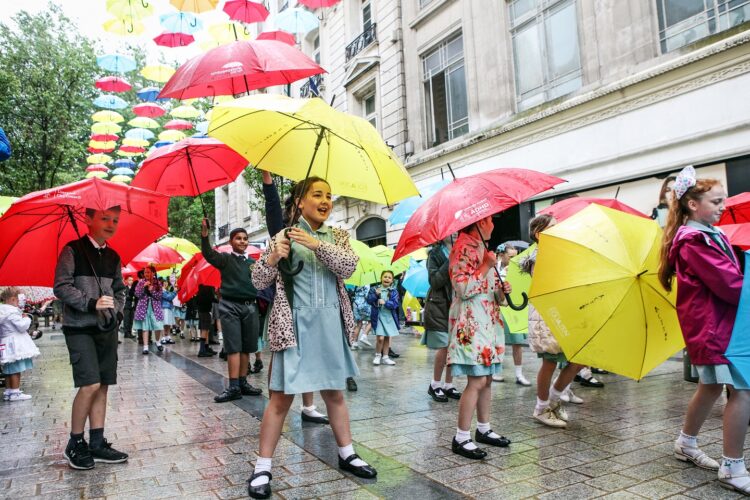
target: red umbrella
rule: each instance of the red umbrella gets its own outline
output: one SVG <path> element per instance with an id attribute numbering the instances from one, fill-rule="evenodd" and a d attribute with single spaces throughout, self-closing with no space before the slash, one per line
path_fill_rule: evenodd
<path id="1" fill-rule="evenodd" d="M 288 45 L 295 46 L 296 44 L 296 39 L 294 35 L 285 31 L 278 30 L 274 31 L 263 32 L 258 35 L 256 40 L 273 40 L 285 43 Z"/>
<path id="2" fill-rule="evenodd" d="M 207 262 L 200 252 L 197 253 L 183 266 L 180 277 L 176 285 L 178 289 L 178 296 L 181 302 L 185 303 L 197 293 L 199 285 L 206 285 L 218 288 L 221 284 L 221 280 L 220 271 Z M 246 248 L 249 256 L 256 260 L 262 255 L 263 251 L 256 247 L 250 245 Z M 229 253 L 233 251 L 229 244 L 214 248 L 221 253 Z"/>
<path id="3" fill-rule="evenodd" d="M 738 224 L 728 224 L 719 226 L 727 236 L 731 244 L 740 247 L 744 250 L 750 249 L 750 224 L 746 223 L 742 223 Z"/>
<path id="4" fill-rule="evenodd" d="M 234 181 L 249 163 L 244 157 L 216 139 L 210 138 L 189 138 L 154 150 L 143 163 L 132 182 L 132 186 L 141 187 L 174 196 L 195 196 Z"/>
<path id="5" fill-rule="evenodd" d="M 128 265 L 138 270 L 150 265 L 154 265 L 157 270 L 167 269 L 185 260 L 179 252 L 169 247 L 156 243 L 152 243 L 143 250 L 130 261 Z"/>
<path id="6" fill-rule="evenodd" d="M 551 214 L 558 222 L 564 220 L 585 208 L 592 203 L 604 206 L 644 218 L 650 218 L 645 214 L 615 199 L 583 197 L 572 197 L 556 203 L 538 212 L 538 214 Z"/>
<path id="7" fill-rule="evenodd" d="M 115 147 L 109 148 L 103 148 L 105 149 L 99 148 L 87 147 L 87 151 L 93 154 L 109 153 L 113 151 L 114 151 Z"/>
<path id="8" fill-rule="evenodd" d="M 137 274 L 139 270 L 133 267 L 129 264 L 128 265 L 122 268 L 122 273 L 123 279 L 130 277 L 137 279 Z"/>
<path id="9" fill-rule="evenodd" d="M 160 46 L 171 47 L 181 47 L 189 45 L 195 41 L 193 35 L 186 33 L 174 33 L 164 32 L 153 39 L 156 44 Z"/>
<path id="10" fill-rule="evenodd" d="M 100 89 L 109 92 L 125 92 L 129 91 L 132 87 L 132 85 L 124 79 L 120 77 L 112 76 L 101 78 L 95 82 L 95 86 Z"/>
<path id="11" fill-rule="evenodd" d="M 167 212 L 169 196 L 96 178 L 92 178 L 70 184 L 28 194 L 14 203 L 0 219 L 0 234 L 4 235 L 0 241 L 0 284 L 52 286 L 57 258 L 64 245 L 86 232 L 85 222 L 85 208 L 102 210 L 117 205 L 121 207 L 118 231 L 108 243 L 119 254 L 123 262 L 127 262 L 140 251 L 168 231 Z"/>
<path id="12" fill-rule="evenodd" d="M 115 134 L 93 134 L 91 135 L 90 136 L 90 140 L 98 141 L 103 142 L 115 141 L 119 140 L 119 136 Z"/>
<path id="13" fill-rule="evenodd" d="M 407 223 L 403 231 L 393 257 L 394 262 L 399 258 L 437 241 L 486 217 L 510 208 L 537 194 L 546 191 L 565 180 L 543 173 L 526 169 L 502 168 L 454 180 L 435 194 L 417 209 Z"/>
<path id="14" fill-rule="evenodd" d="M 135 115 L 140 116 L 152 118 L 160 117 L 166 113 L 166 110 L 162 107 L 156 104 L 152 103 L 142 103 L 133 107 L 132 110 Z"/>
<path id="15" fill-rule="evenodd" d="M 254 41 L 238 41 L 217 47 L 191 59 L 181 66 L 170 79 L 159 94 L 159 98 L 171 98 L 182 99 L 223 95 L 235 95 L 265 87 L 286 84 L 326 71 L 299 50 L 281 42 L 268 40 Z"/>
<path id="16" fill-rule="evenodd" d="M 725 210 L 719 222 L 719 225 L 730 224 L 745 223 L 750 222 L 750 192 L 746 192 L 726 199 L 725 206 Z"/>
<path id="17" fill-rule="evenodd" d="M 141 154 L 146 152 L 146 150 L 144 147 L 134 146 L 122 146 L 118 149 L 121 151 L 129 153 L 141 153 Z"/>
<path id="18" fill-rule="evenodd" d="M 189 121 L 181 119 L 174 119 L 167 122 L 164 126 L 165 129 L 180 130 L 188 130 L 193 128 L 193 123 Z"/>
<path id="19" fill-rule="evenodd" d="M 94 164 L 92 165 L 91 165 L 86 168 L 86 172 L 92 172 L 96 171 L 105 172 L 109 172 L 109 168 L 106 166 L 102 164 Z"/>
<path id="20" fill-rule="evenodd" d="M 320 8 L 330 7 L 340 2 L 342 0 L 298 0 L 298 3 L 313 9 Z"/>
<path id="21" fill-rule="evenodd" d="M 228 14 L 230 19 L 246 23 L 262 22 L 269 16 L 269 12 L 263 4 L 245 0 L 231 0 L 226 2 L 223 8 L 224 12 Z"/>

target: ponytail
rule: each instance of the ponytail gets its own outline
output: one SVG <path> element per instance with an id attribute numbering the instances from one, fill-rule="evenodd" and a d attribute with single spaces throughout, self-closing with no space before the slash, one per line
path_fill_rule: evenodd
<path id="1" fill-rule="evenodd" d="M 658 277 L 659 281 L 665 290 L 669 292 L 672 290 L 672 280 L 676 272 L 675 267 L 669 262 L 669 256 L 673 241 L 679 228 L 686 223 L 691 214 L 687 203 L 692 200 L 699 202 L 703 195 L 721 182 L 715 179 L 698 179 L 695 186 L 688 189 L 680 199 L 674 198 L 670 204 L 666 224 L 663 231 L 663 235 L 658 272 Z"/>

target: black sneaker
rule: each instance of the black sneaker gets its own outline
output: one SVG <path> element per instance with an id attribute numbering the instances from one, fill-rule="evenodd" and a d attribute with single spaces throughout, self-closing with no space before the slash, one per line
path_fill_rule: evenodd
<path id="1" fill-rule="evenodd" d="M 354 392 L 358 390 L 358 387 L 354 378 L 350 377 L 349 376 L 346 380 L 347 390 L 351 392 Z"/>
<path id="2" fill-rule="evenodd" d="M 222 403 L 240 399 L 242 399 L 242 393 L 240 387 L 227 387 L 221 394 L 216 396 L 213 400 L 217 403 Z"/>
<path id="3" fill-rule="evenodd" d="M 206 351 L 200 351 L 197 356 L 200 357 L 212 357 L 214 354 L 210 352 Z"/>
<path id="4" fill-rule="evenodd" d="M 262 394 L 262 389 L 254 387 L 245 380 L 241 379 L 240 382 L 240 390 L 242 395 L 258 396 Z"/>
<path id="5" fill-rule="evenodd" d="M 253 373 L 260 373 L 262 370 L 264 366 L 262 360 L 258 359 L 254 362 L 253 367 Z"/>
<path id="6" fill-rule="evenodd" d="M 90 453 L 93 458 L 94 462 L 99 462 L 113 464 L 126 462 L 128 459 L 128 454 L 119 451 L 113 448 L 111 444 L 105 439 L 104 439 L 101 447 L 95 448 L 90 448 Z"/>
<path id="7" fill-rule="evenodd" d="M 75 441 L 69 441 L 69 442 L 64 452 L 64 456 L 67 460 L 70 467 L 77 470 L 89 470 L 95 467 L 94 459 L 90 451 L 87 442 L 83 439 Z"/>
<path id="8" fill-rule="evenodd" d="M 391 349 L 389 347 L 389 357 L 390 357 L 395 359 L 400 357 L 400 355 L 396 353 Z"/>

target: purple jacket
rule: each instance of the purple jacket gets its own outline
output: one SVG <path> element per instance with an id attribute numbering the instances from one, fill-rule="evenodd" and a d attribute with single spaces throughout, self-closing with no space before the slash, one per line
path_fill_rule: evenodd
<path id="1" fill-rule="evenodd" d="M 154 316 L 157 321 L 163 321 L 164 318 L 161 304 L 162 294 L 162 289 L 158 280 L 155 280 L 156 285 L 149 293 L 145 287 L 146 283 L 145 278 L 138 281 L 136 286 L 135 295 L 138 299 L 138 303 L 135 311 L 134 318 L 135 321 L 141 321 L 146 318 L 148 303 L 150 300 L 153 310 Z"/>
<path id="2" fill-rule="evenodd" d="M 729 364 L 724 354 L 731 338 L 742 287 L 743 277 L 736 258 L 732 259 L 714 242 L 708 234 L 691 227 L 683 226 L 678 229 L 669 254 L 669 260 L 676 270 L 677 292 L 676 304 L 678 317 L 689 356 L 694 365 L 712 365 Z M 724 234 L 719 235 L 731 250 L 730 243 Z"/>

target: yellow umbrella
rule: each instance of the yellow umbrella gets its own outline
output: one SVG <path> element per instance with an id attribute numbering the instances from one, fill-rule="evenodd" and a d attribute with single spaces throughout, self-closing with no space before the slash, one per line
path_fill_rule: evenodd
<path id="1" fill-rule="evenodd" d="M 107 0 L 106 5 L 106 11 L 118 18 L 123 18 L 142 19 L 151 16 L 154 12 L 154 8 L 151 1 L 133 0 Z"/>
<path id="2" fill-rule="evenodd" d="M 337 111 L 320 99 L 293 99 L 282 95 L 259 94 L 241 98 L 214 107 L 208 133 L 244 156 L 249 162 L 257 167 L 294 180 L 301 180 L 312 174 L 326 178 L 335 194 L 372 201 L 386 206 L 419 193 L 406 170 L 372 125 L 362 118 Z"/>
<path id="3" fill-rule="evenodd" d="M 110 150 L 115 148 L 117 144 L 115 141 L 101 141 L 89 140 L 88 146 L 94 149 L 106 150 L 110 149 Z"/>
<path id="4" fill-rule="evenodd" d="M 521 304 L 523 301 L 522 293 L 528 293 L 531 285 L 531 276 L 527 273 L 522 272 L 520 266 L 521 261 L 527 257 L 537 248 L 536 243 L 511 259 L 507 271 L 506 280 L 511 283 L 512 287 L 511 298 L 515 304 Z M 509 307 L 502 307 L 502 313 L 503 317 L 506 322 L 511 333 L 522 334 L 528 333 L 528 310 L 525 308 L 519 311 L 517 311 Z"/>
<path id="5" fill-rule="evenodd" d="M 111 122 L 97 122 L 92 125 L 91 130 L 95 134 L 117 134 L 121 131 L 121 127 L 117 123 Z"/>
<path id="6" fill-rule="evenodd" d="M 92 172 L 88 172 L 85 176 L 85 178 L 94 178 L 92 177 L 101 178 L 105 178 L 109 176 L 106 172 L 98 171 L 94 171 Z"/>
<path id="7" fill-rule="evenodd" d="M 171 110 L 170 113 L 171 116 L 176 118 L 189 119 L 195 118 L 201 115 L 201 111 L 189 105 L 181 105 Z"/>
<path id="8" fill-rule="evenodd" d="M 635 379 L 641 378 L 684 346 L 674 304 L 676 293 L 667 294 L 660 284 L 657 277 L 662 233 L 656 222 L 598 205 L 593 204 L 541 234 L 537 258 L 529 296 L 532 303 L 539 311 L 569 360 L 586 365 L 593 365 Z"/>
<path id="9" fill-rule="evenodd" d="M 214 10 L 219 2 L 219 0 L 170 0 L 170 3 L 179 10 L 185 12 L 190 12 L 199 13 Z"/>
<path id="10" fill-rule="evenodd" d="M 143 23 L 130 17 L 125 18 L 120 18 L 110 19 L 101 24 L 104 30 L 110 33 L 122 36 L 137 36 L 143 34 L 145 31 L 145 27 Z"/>
<path id="11" fill-rule="evenodd" d="M 372 251 L 374 250 L 364 243 L 350 238 L 350 245 L 359 258 L 358 263 L 352 276 L 345 281 L 346 284 L 357 286 L 361 286 L 378 282 L 380 279 L 380 275 L 382 263 L 381 259 Z"/>
<path id="12" fill-rule="evenodd" d="M 407 321 L 423 321 L 422 311 L 422 307 L 418 299 L 406 291 L 402 300 L 402 307 Z M 413 327 L 420 333 L 424 332 L 424 327 L 420 326 Z M 408 317 L 410 312 L 412 317 Z"/>
<path id="13" fill-rule="evenodd" d="M 152 81 L 160 83 L 164 83 L 168 81 L 175 72 L 175 69 L 169 66 L 163 65 L 149 65 L 141 69 L 140 74 L 145 78 Z"/>
<path id="14" fill-rule="evenodd" d="M 159 141 L 168 141 L 177 142 L 181 140 L 186 138 L 186 135 L 182 132 L 178 130 L 165 130 L 158 135 Z"/>
<path id="15" fill-rule="evenodd" d="M 116 154 L 119 156 L 124 157 L 130 158 L 142 155 L 147 153 L 140 153 L 117 150 Z"/>
<path id="16" fill-rule="evenodd" d="M 125 146 L 144 147 L 148 147 L 150 143 L 146 139 L 130 138 L 124 138 L 122 141 L 122 145 Z"/>
<path id="17" fill-rule="evenodd" d="M 104 122 L 119 123 L 124 121 L 124 117 L 119 113 L 114 111 L 108 110 L 103 110 L 97 112 L 92 115 L 92 119 L 96 122 Z"/>
<path id="18" fill-rule="evenodd" d="M 128 122 L 128 126 L 129 125 L 136 128 L 140 128 L 155 129 L 160 127 L 159 123 L 155 120 L 151 118 L 141 116 L 137 116 Z"/>
<path id="19" fill-rule="evenodd" d="M 214 24 L 208 28 L 209 33 L 216 42 L 223 44 L 241 40 L 249 40 L 253 38 L 245 26 L 241 23 L 232 21 L 222 23 Z"/>
<path id="20" fill-rule="evenodd" d="M 87 164 L 104 164 L 108 163 L 112 160 L 111 156 L 104 154 L 95 154 L 87 157 Z"/>
<path id="21" fill-rule="evenodd" d="M 159 244 L 173 249 L 181 253 L 187 254 L 186 262 L 193 254 L 200 252 L 200 248 L 187 239 L 175 237 L 166 237 L 158 241 Z"/>
<path id="22" fill-rule="evenodd" d="M 0 215 L 1 215 L 7 211 L 8 209 L 12 204 L 14 202 L 19 199 L 17 197 L 5 196 L 0 196 Z"/>
<path id="23" fill-rule="evenodd" d="M 131 182 L 132 179 L 128 176 L 122 175 L 116 175 L 112 177 L 111 177 L 110 181 L 114 182 L 118 182 L 125 183 L 127 184 Z"/>

